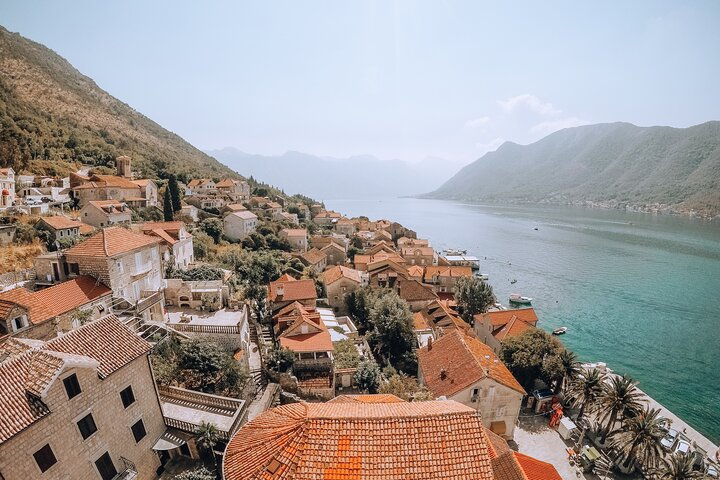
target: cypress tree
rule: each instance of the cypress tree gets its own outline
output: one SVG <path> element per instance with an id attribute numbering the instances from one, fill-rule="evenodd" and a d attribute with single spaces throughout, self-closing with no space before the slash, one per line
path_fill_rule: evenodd
<path id="1" fill-rule="evenodd" d="M 164 219 L 166 221 L 173 221 L 173 208 L 170 189 L 166 187 L 164 195 L 164 203 L 163 207 Z"/>
<path id="2" fill-rule="evenodd" d="M 181 210 L 181 201 L 179 188 L 177 180 L 175 175 L 170 175 L 168 185 L 170 192 L 172 203 L 173 212 L 177 212 Z"/>

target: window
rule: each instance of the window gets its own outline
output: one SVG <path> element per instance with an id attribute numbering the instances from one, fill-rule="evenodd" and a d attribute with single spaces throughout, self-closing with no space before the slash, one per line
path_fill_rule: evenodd
<path id="1" fill-rule="evenodd" d="M 88 414 L 76 423 L 77 425 L 83 438 L 83 439 L 87 439 L 97 431 L 96 425 L 92 416 L 92 414 Z"/>
<path id="2" fill-rule="evenodd" d="M 136 443 L 138 442 L 146 436 L 146 431 L 142 419 L 136 422 L 136 423 L 132 425 L 131 429 Z"/>
<path id="3" fill-rule="evenodd" d="M 13 330 L 16 331 L 20 330 L 26 327 L 27 325 L 27 317 L 26 315 L 22 315 L 13 319 L 12 323 L 13 327 Z"/>
<path id="4" fill-rule="evenodd" d="M 131 386 L 128 386 L 120 392 L 120 395 L 124 408 L 128 408 L 132 404 L 135 402 L 134 393 Z"/>
<path id="5" fill-rule="evenodd" d="M 76 374 L 72 374 L 63 380 L 64 385 L 69 399 L 73 398 L 81 393 L 81 389 Z"/>
<path id="6" fill-rule="evenodd" d="M 33 456 L 42 473 L 51 468 L 57 461 L 57 460 L 49 444 L 47 444 L 39 450 L 34 453 Z"/>
<path id="7" fill-rule="evenodd" d="M 117 471 L 108 452 L 105 452 L 102 456 L 95 461 L 96 468 L 97 468 L 99 473 L 102 480 L 111 480 L 117 475 Z"/>
<path id="8" fill-rule="evenodd" d="M 123 266 L 122 262 L 119 261 L 116 263 L 118 271 L 122 274 L 123 272 Z"/>

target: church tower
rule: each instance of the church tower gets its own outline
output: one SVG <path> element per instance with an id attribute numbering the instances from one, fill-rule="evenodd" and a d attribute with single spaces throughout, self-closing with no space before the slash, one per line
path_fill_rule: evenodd
<path id="1" fill-rule="evenodd" d="M 117 173 L 118 176 L 129 178 L 132 178 L 131 163 L 131 158 L 127 156 L 121 156 L 116 159 Z"/>

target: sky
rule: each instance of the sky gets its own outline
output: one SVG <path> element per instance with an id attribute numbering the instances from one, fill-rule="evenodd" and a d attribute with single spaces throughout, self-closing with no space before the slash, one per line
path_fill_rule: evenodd
<path id="1" fill-rule="evenodd" d="M 108 92 L 203 150 L 232 146 L 249 153 L 280 154 L 290 150 L 337 158 L 365 154 L 414 162 L 437 157 L 454 164 L 467 164 L 506 141 L 528 144 L 558 129 L 591 123 L 625 121 L 640 125 L 690 126 L 720 117 L 720 1 L 562 1 L 494 2 L 468 1 L 202 1 L 125 1 L 3 0 L 0 4 L 0 24 L 56 51 Z"/>

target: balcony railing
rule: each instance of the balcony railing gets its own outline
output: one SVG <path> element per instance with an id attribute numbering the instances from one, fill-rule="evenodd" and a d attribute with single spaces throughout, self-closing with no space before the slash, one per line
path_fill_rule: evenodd
<path id="1" fill-rule="evenodd" d="M 114 476 L 112 480 L 133 480 L 137 478 L 138 474 L 137 469 L 134 463 L 124 457 L 120 457 L 121 467 L 121 471 Z"/>
<path id="2" fill-rule="evenodd" d="M 173 323 L 169 325 L 175 330 L 181 332 L 203 334 L 217 334 L 240 335 L 242 331 L 240 325 L 203 325 L 193 324 Z"/>
<path id="3" fill-rule="evenodd" d="M 142 291 L 141 294 L 142 299 L 137 302 L 136 310 L 138 313 L 143 311 L 162 300 L 163 296 L 162 292 L 146 291 Z"/>

